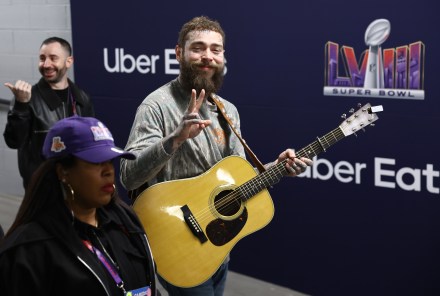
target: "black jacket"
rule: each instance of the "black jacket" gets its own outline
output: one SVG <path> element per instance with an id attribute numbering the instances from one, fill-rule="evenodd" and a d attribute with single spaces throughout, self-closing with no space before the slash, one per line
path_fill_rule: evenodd
<path id="1" fill-rule="evenodd" d="M 35 295 L 76 295 L 123 295 L 121 290 L 115 288 L 115 284 L 94 254 L 83 245 L 72 223 L 71 215 L 65 207 L 58 205 L 49 209 L 35 221 L 17 228 L 12 235 L 7 238 L 0 247 L 0 295 L 8 296 Z M 118 249 L 128 254 L 129 262 L 119 262 L 120 269 L 125 271 L 125 286 L 127 290 L 136 289 L 149 284 L 153 287 L 151 295 L 156 295 L 154 266 L 147 240 L 140 222 L 130 208 L 125 205 L 113 204 L 100 210 L 114 222 L 104 231 L 114 231 L 123 232 L 130 243 L 118 245 Z"/>
<path id="2" fill-rule="evenodd" d="M 12 110 L 8 111 L 7 122 L 4 133 L 4 138 L 7 145 L 13 149 L 18 149 L 18 163 L 20 175 L 22 176 L 24 185 L 26 187 L 33 173 L 43 161 L 41 153 L 45 137 L 47 132 L 54 123 L 66 117 L 73 115 L 70 110 L 72 110 L 72 106 L 67 106 L 57 95 L 42 77 L 39 82 L 32 87 L 31 95 L 31 99 L 29 103 L 23 103 L 16 101 Z M 79 116 L 95 117 L 94 110 L 91 100 L 88 95 L 69 80 L 69 88 L 76 103 L 76 111 Z"/>

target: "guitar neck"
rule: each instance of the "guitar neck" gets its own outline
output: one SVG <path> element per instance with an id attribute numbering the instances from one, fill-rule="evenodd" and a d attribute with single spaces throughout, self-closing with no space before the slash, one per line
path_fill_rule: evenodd
<path id="1" fill-rule="evenodd" d="M 345 137 L 344 133 L 340 127 L 337 128 L 328 133 L 321 138 L 317 137 L 317 140 L 313 142 L 307 146 L 297 151 L 296 152 L 297 157 L 303 157 L 312 158 L 325 151 L 330 147 Z"/>
<path id="2" fill-rule="evenodd" d="M 241 200 L 246 201 L 262 190 L 279 182 L 283 176 L 284 176 L 290 173 L 286 168 L 287 159 L 286 159 L 271 167 L 264 172 L 258 175 L 240 186 L 236 190 L 240 191 Z M 305 157 L 311 159 L 321 153 L 326 151 L 330 147 L 345 137 L 344 133 L 340 127 L 338 127 L 321 137 L 317 137 L 315 141 L 303 148 L 297 151 L 296 152 L 297 157 Z"/>

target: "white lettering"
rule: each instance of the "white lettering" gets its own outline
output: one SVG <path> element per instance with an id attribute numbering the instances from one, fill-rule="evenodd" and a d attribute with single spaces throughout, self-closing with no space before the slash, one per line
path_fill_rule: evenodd
<path id="1" fill-rule="evenodd" d="M 178 65 L 179 63 L 175 57 L 175 50 L 173 49 L 165 49 L 165 74 L 178 75 L 179 73 L 179 67 L 175 68 L 171 68 L 171 65 Z M 174 55 L 174 59 L 170 57 Z"/>
<path id="2" fill-rule="evenodd" d="M 327 180 L 331 178 L 333 174 L 333 169 L 332 165 L 328 160 L 324 159 L 317 159 L 317 157 L 314 157 L 313 159 L 314 165 L 312 166 L 313 176 L 314 179 Z M 323 175 L 319 172 L 319 166 L 322 166 L 323 164 L 326 168 L 327 173 Z"/>
<path id="3" fill-rule="evenodd" d="M 425 169 L 405 167 L 399 169 L 395 169 L 396 159 L 376 157 L 374 160 L 374 186 L 394 189 L 396 188 L 407 191 L 421 192 L 425 190 L 433 194 L 440 194 L 440 189 L 439 183 L 440 181 L 440 171 L 434 169 L 434 164 L 427 164 Z M 353 182 L 356 184 L 361 184 L 362 170 L 367 169 L 367 164 L 363 163 L 356 163 L 352 164 L 346 161 L 339 161 L 334 165 L 328 160 L 315 157 L 313 159 L 314 163 L 312 167 L 308 167 L 306 171 L 298 176 L 299 177 L 315 179 L 327 181 L 334 177 L 341 183 L 348 183 Z"/>
<path id="4" fill-rule="evenodd" d="M 406 167 L 399 169 L 396 175 L 396 180 L 399 187 L 407 191 L 421 191 L 421 178 L 420 169 L 414 169 Z M 412 178 L 413 182 L 411 183 L 405 183 L 404 178 L 405 175 L 410 175 Z"/>
<path id="5" fill-rule="evenodd" d="M 341 161 L 336 163 L 334 168 L 331 162 L 325 159 L 317 159 L 317 157 L 313 157 L 313 166 L 307 169 L 303 174 L 299 175 L 299 177 L 303 177 L 316 179 L 323 180 L 328 180 L 332 177 L 335 176 L 337 180 L 343 183 L 348 183 L 354 180 L 356 184 L 361 184 L 361 173 L 362 169 L 367 168 L 366 164 L 356 162 L 354 166 L 346 161 Z"/>
<path id="6" fill-rule="evenodd" d="M 431 164 L 427 164 L 426 169 L 427 170 L 423 170 L 422 173 L 425 177 L 426 176 L 427 181 L 426 185 L 429 192 L 439 194 L 440 192 L 440 188 L 434 186 L 434 182 L 433 178 L 436 177 L 438 178 L 440 176 L 440 172 L 438 171 L 434 171 L 433 169 L 433 165 Z"/>
<path id="7" fill-rule="evenodd" d="M 136 70 L 142 74 L 148 74 L 146 73 L 156 74 L 156 62 L 161 58 L 157 55 L 151 55 L 151 57 L 144 55 L 140 55 L 136 58 L 132 55 L 124 53 L 124 48 L 115 48 L 114 53 L 114 66 L 110 66 L 109 60 L 108 49 L 104 47 L 104 66 L 107 72 L 112 73 L 132 73 Z"/>
<path id="8" fill-rule="evenodd" d="M 156 62 L 159 58 L 160 59 L 158 55 L 153 55 L 152 54 L 151 59 L 146 55 L 140 55 L 136 60 L 136 68 L 140 73 L 145 74 L 150 72 L 150 70 L 151 70 L 151 74 L 155 74 L 156 72 Z M 151 65 L 151 69 L 150 68 Z"/>
<path id="9" fill-rule="evenodd" d="M 391 188 L 395 188 L 395 184 L 392 182 L 382 181 L 381 175 L 382 176 L 387 176 L 394 177 L 395 175 L 394 171 L 386 170 L 382 170 L 382 164 L 386 164 L 393 165 L 395 164 L 395 161 L 392 159 L 379 158 L 375 158 L 375 185 L 379 187 Z"/>
<path id="10" fill-rule="evenodd" d="M 390 188 L 396 188 L 396 183 L 399 188 L 408 191 L 414 191 L 419 192 L 423 190 L 422 176 L 426 176 L 426 189 L 431 193 L 437 194 L 440 193 L 440 188 L 434 186 L 434 178 L 438 178 L 440 175 L 440 171 L 434 171 L 434 168 L 432 164 L 427 164 L 424 170 L 406 167 L 396 170 L 392 168 L 385 170 L 382 165 L 386 165 L 395 166 L 396 160 L 376 157 L 375 159 L 375 186 Z M 387 181 L 383 180 L 383 176 L 390 177 Z"/>
<path id="11" fill-rule="evenodd" d="M 115 49 L 115 64 L 113 68 L 110 67 L 108 61 L 108 52 L 107 48 L 104 48 L 104 64 L 106 71 L 111 73 L 118 72 L 119 72 L 119 57 L 118 59 L 119 53 L 119 49 Z"/>
<path id="12" fill-rule="evenodd" d="M 353 180 L 353 174 L 355 177 L 355 183 L 360 185 L 361 181 L 360 177 L 361 173 L 361 170 L 365 168 L 366 168 L 366 164 L 363 164 L 355 163 L 356 171 L 356 173 L 353 167 L 349 162 L 345 161 L 339 161 L 335 166 L 334 170 L 336 179 L 337 179 L 341 182 L 346 183 L 352 182 Z M 344 174 L 349 175 L 346 177 L 342 176 L 342 174 Z"/>
<path id="13" fill-rule="evenodd" d="M 124 49 L 122 47 L 120 50 L 120 54 L 121 68 L 120 72 L 125 73 L 132 73 L 134 70 L 136 66 L 135 64 L 135 60 L 133 56 L 129 54 L 125 55 L 124 53 Z M 126 68 L 126 60 L 130 61 L 129 62 L 129 66 L 130 67 Z"/>

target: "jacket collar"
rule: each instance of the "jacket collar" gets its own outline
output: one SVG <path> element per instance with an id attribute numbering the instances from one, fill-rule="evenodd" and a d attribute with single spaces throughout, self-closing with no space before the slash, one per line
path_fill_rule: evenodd
<path id="1" fill-rule="evenodd" d="M 50 86 L 44 79 L 45 78 L 41 78 L 37 84 L 37 87 L 41 93 L 42 94 L 42 98 L 46 103 L 49 107 L 51 111 L 52 111 L 58 108 L 62 105 L 62 102 L 55 92 Z M 80 91 L 78 87 L 69 79 L 68 78 L 68 83 L 74 99 L 75 99 L 76 103 L 82 106 L 86 105 L 85 104 L 83 97 L 80 93 Z"/>

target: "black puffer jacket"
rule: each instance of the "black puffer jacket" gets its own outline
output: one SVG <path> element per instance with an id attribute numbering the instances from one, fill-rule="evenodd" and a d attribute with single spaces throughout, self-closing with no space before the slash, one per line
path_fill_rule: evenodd
<path id="1" fill-rule="evenodd" d="M 13 149 L 18 149 L 18 158 L 19 172 L 23 179 L 24 187 L 28 184 L 33 172 L 36 170 L 43 160 L 41 153 L 43 143 L 47 132 L 54 123 L 64 118 L 72 115 L 72 105 L 68 106 L 61 100 L 44 79 L 40 79 L 40 81 L 32 87 L 31 99 L 29 103 L 23 103 L 15 101 L 13 109 L 9 111 L 6 125 L 4 133 L 4 138 L 7 145 Z M 76 102 L 76 111 L 79 116 L 95 117 L 95 115 L 92 103 L 88 95 L 69 80 L 69 87 L 73 97 Z"/>
<path id="2" fill-rule="evenodd" d="M 33 222 L 20 226 L 6 239 L 0 245 L 0 295 L 16 296 L 27 295 L 62 295 L 66 296 L 91 295 L 99 295 L 106 296 L 123 295 L 122 290 L 118 289 L 94 254 L 84 246 L 72 224 L 71 214 L 60 205 L 55 205 L 48 209 Z M 158 295 L 155 286 L 155 277 L 153 261 L 143 229 L 135 215 L 129 207 L 119 203 L 115 203 L 100 209 L 100 215 L 104 215 L 110 222 L 99 228 L 110 236 L 119 238 L 120 243 L 110 247 L 116 253 L 123 252 L 128 260 L 123 262 L 117 260 L 126 290 L 136 289 L 150 284 L 152 288 L 152 296 Z"/>

